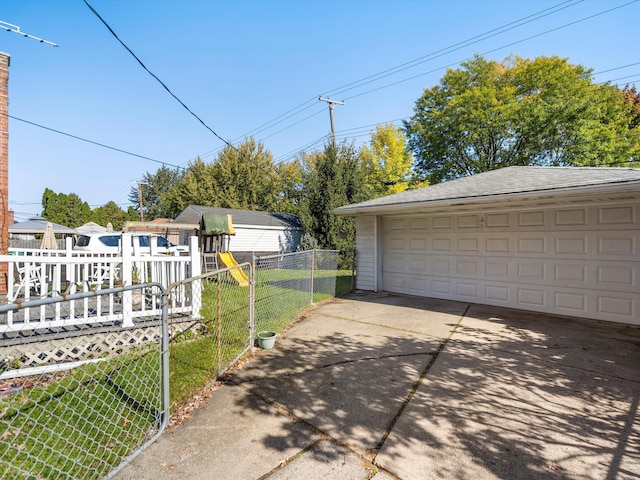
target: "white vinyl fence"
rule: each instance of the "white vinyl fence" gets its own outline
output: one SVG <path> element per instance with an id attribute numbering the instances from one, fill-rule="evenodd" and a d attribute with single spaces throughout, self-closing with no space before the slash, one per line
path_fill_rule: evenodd
<path id="1" fill-rule="evenodd" d="M 0 262 L 8 262 L 7 297 L 8 303 L 24 303 L 34 299 L 70 295 L 77 293 L 103 290 L 136 284 L 158 283 L 164 287 L 201 274 L 201 261 L 196 237 L 191 237 L 189 255 L 174 256 L 162 255 L 142 255 L 134 252 L 130 241 L 124 240 L 121 255 L 91 254 L 72 250 L 70 240 L 65 250 L 11 249 L 10 254 L 0 256 Z M 9 313 L 4 321 L 0 322 L 0 333 L 13 332 L 43 328 L 70 328 L 81 325 L 96 324 L 117 324 L 124 328 L 132 327 L 135 323 L 160 314 L 160 304 L 143 290 L 114 292 L 109 295 L 99 295 L 72 302 L 64 315 L 56 305 L 51 307 L 23 308 Z M 169 299 L 169 309 L 171 313 L 187 313 L 197 317 L 202 300 L 196 295 L 176 295 Z"/>

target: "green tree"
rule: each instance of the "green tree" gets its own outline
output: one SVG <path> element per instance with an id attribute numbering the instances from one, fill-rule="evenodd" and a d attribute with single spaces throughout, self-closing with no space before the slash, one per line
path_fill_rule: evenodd
<path id="1" fill-rule="evenodd" d="M 115 202 L 111 201 L 103 206 L 95 208 L 91 211 L 91 220 L 89 220 L 106 227 L 108 223 L 112 224 L 114 231 L 121 231 L 126 221 L 135 221 L 139 219 L 139 215 L 133 207 L 129 207 L 127 212 L 123 211 Z"/>
<path id="2" fill-rule="evenodd" d="M 207 164 L 200 159 L 191 163 L 186 173 L 170 194 L 169 203 L 179 211 L 191 204 L 240 209 L 274 211 L 281 200 L 282 184 L 271 153 L 265 149 L 263 143 L 248 138 L 236 148 L 228 146 L 223 149 L 213 163 Z"/>
<path id="3" fill-rule="evenodd" d="M 43 206 L 42 216 L 52 222 L 75 228 L 89 221 L 91 217 L 91 210 L 88 204 L 82 201 L 77 194 L 73 193 L 67 194 L 54 192 L 50 189 L 46 188 L 42 197 L 42 208 Z"/>
<path id="4" fill-rule="evenodd" d="M 218 206 L 222 207 L 239 209 L 271 211 L 275 210 L 278 203 L 280 191 L 280 184 L 278 172 L 273 160 L 273 156 L 264 146 L 262 142 L 258 142 L 249 137 L 236 148 L 226 147 L 220 152 L 214 166 L 216 186 L 220 194 L 217 199 Z"/>
<path id="5" fill-rule="evenodd" d="M 148 221 L 158 218 L 173 218 L 179 214 L 180 210 L 176 211 L 175 206 L 171 200 L 170 192 L 176 187 L 184 176 L 184 172 L 177 169 L 172 169 L 163 165 L 154 174 L 146 172 L 136 186 L 132 187 L 129 196 L 129 201 L 133 204 L 135 209 L 140 213 L 140 193 L 142 197 L 143 215 L 145 220 Z"/>
<path id="6" fill-rule="evenodd" d="M 330 214 L 331 209 L 351 203 L 362 201 L 368 198 L 365 188 L 365 173 L 358 153 L 352 145 L 342 144 L 336 150 L 331 146 L 326 147 L 324 152 L 303 157 L 303 164 L 305 168 L 304 182 L 304 200 L 299 214 L 306 232 L 312 236 L 321 248 L 334 249 L 352 249 L 355 245 L 355 224 L 353 219 Z"/>
<path id="7" fill-rule="evenodd" d="M 478 56 L 464 63 L 460 69 L 448 70 L 437 86 L 425 90 L 416 103 L 413 117 L 403 125 L 416 161 L 416 169 L 427 176 L 432 183 L 512 165 L 571 165 L 598 166 L 617 165 L 628 162 L 639 148 L 637 129 L 630 129 L 628 119 L 629 107 L 619 89 L 605 84 L 595 84 L 591 78 L 591 71 L 558 57 L 539 57 L 533 60 L 512 57 L 501 62 L 490 61 Z"/>
<path id="8" fill-rule="evenodd" d="M 377 126 L 376 131 L 372 133 L 369 146 L 363 146 L 361 153 L 362 161 L 367 171 L 367 184 L 373 195 L 378 196 L 396 193 L 406 190 L 409 184 L 413 159 L 411 153 L 408 149 L 406 138 L 402 129 L 395 127 L 391 124 Z"/>
<path id="9" fill-rule="evenodd" d="M 276 168 L 279 179 L 279 193 L 276 207 L 274 211 L 287 213 L 298 214 L 304 198 L 304 188 L 303 183 L 304 173 L 304 169 L 298 158 L 293 161 L 279 163 Z"/>
<path id="10" fill-rule="evenodd" d="M 176 187 L 171 190 L 168 195 L 168 201 L 176 211 L 181 211 L 191 204 L 196 205 L 217 206 L 217 199 L 220 194 L 216 189 L 217 185 L 215 179 L 214 165 L 205 163 L 202 159 L 198 158 L 190 163 L 185 174 L 179 181 Z"/>

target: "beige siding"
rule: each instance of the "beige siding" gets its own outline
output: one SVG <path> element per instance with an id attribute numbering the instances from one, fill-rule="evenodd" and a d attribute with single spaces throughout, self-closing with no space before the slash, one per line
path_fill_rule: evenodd
<path id="1" fill-rule="evenodd" d="M 361 217 L 357 217 L 356 226 L 356 266 L 357 270 L 356 285 L 357 289 L 375 291 L 376 248 L 376 237 L 375 232 L 376 224 L 374 216 L 365 216 Z"/>

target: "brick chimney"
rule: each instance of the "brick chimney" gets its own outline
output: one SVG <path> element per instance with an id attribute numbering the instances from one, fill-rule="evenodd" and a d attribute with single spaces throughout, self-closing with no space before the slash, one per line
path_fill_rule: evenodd
<path id="1" fill-rule="evenodd" d="M 13 223 L 13 215 L 9 215 L 8 198 L 8 169 L 9 165 L 8 156 L 8 84 L 10 55 L 0 51 L 0 254 L 8 254 L 9 237 L 8 228 L 10 222 Z M 0 294 L 7 294 L 7 279 L 8 267 L 7 263 L 0 263 Z"/>

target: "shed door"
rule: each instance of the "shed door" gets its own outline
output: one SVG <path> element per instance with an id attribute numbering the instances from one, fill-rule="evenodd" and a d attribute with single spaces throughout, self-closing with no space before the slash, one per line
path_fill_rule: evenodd
<path id="1" fill-rule="evenodd" d="M 638 253 L 640 246 L 640 204 L 635 203 L 595 207 L 576 207 L 537 209 L 478 214 L 447 214 L 383 218 L 382 276 L 385 291 L 500 306 L 565 315 L 640 324 L 640 259 Z"/>

